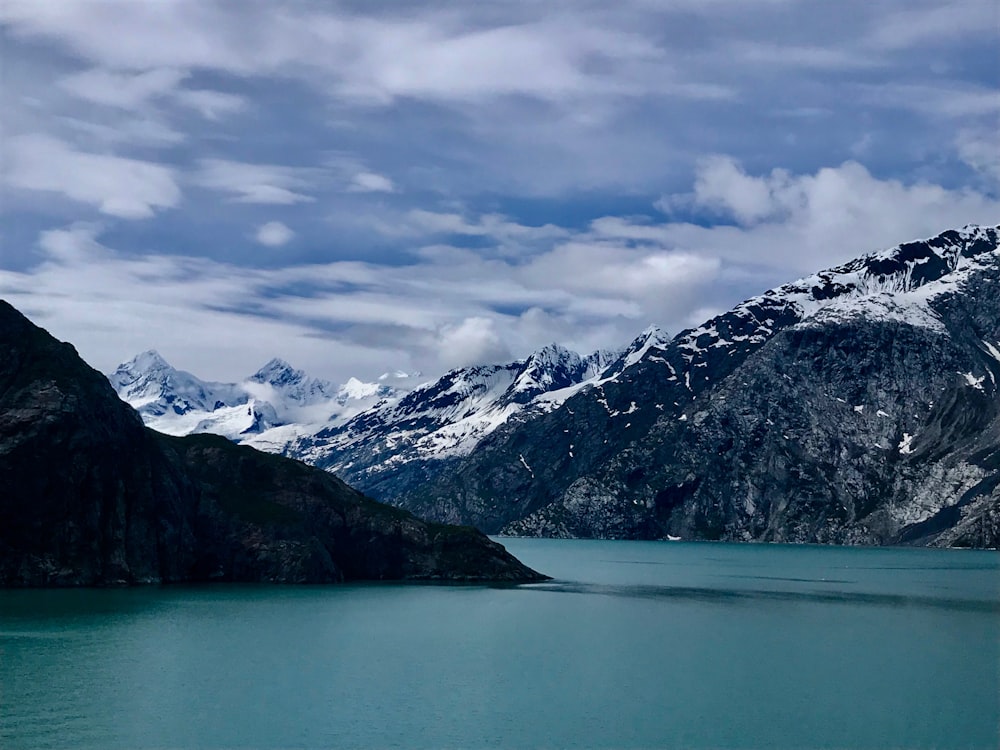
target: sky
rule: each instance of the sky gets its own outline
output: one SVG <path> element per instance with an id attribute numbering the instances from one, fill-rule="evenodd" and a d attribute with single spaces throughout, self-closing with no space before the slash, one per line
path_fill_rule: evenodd
<path id="1" fill-rule="evenodd" d="M 650 324 L 674 334 L 771 287 L 871 251 L 970 224 L 1000 223 L 1000 4 L 993 0 L 572 0 L 337 2 L 186 0 L 1 0 L 0 5 L 0 295 L 104 372 L 144 350 L 156 349 L 175 366 L 212 380 L 239 381 L 274 356 L 334 382 L 399 370 L 433 376 L 453 367 L 517 359 L 553 341 L 582 352 L 623 347 Z"/>

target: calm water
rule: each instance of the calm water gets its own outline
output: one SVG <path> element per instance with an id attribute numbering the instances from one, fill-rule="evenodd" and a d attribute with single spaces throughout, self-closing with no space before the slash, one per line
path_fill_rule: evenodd
<path id="1" fill-rule="evenodd" d="M 0 748 L 423 747 L 663 747 L 998 748 L 1000 739 L 1000 555 L 984 552 L 625 542 L 502 540 L 523 561 L 557 578 L 551 583 L 513 588 L 376 585 L 336 587 L 213 586 L 121 590 L 0 592 Z"/>

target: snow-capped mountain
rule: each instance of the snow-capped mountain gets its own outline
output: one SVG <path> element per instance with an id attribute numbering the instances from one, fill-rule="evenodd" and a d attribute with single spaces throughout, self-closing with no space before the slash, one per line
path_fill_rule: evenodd
<path id="1" fill-rule="evenodd" d="M 400 476 L 433 474 L 450 461 L 469 453 L 484 437 L 513 418 L 523 419 L 555 409 L 580 388 L 612 377 L 632 363 L 627 354 L 648 349 L 651 333 L 647 331 L 626 353 L 602 350 L 584 357 L 553 343 L 514 363 L 454 369 L 437 380 L 413 387 L 412 382 L 420 376 L 398 371 L 387 372 L 372 384 L 352 378 L 339 387 L 310 377 L 275 358 L 240 384 L 206 383 L 189 374 L 176 371 L 155 354 L 141 355 L 109 376 L 121 396 L 138 409 L 149 426 L 172 435 L 211 431 L 260 449 L 290 455 L 335 472 L 373 492 L 392 492 L 392 480 Z M 203 394 L 199 399 L 187 398 L 182 409 L 164 408 L 180 401 L 180 395 L 172 390 L 183 383 L 183 392 Z"/>
<path id="2" fill-rule="evenodd" d="M 468 454 L 488 434 L 511 419 L 556 408 L 582 384 L 599 379 L 609 363 L 617 359 L 617 353 L 601 351 L 585 357 L 552 343 L 524 359 L 505 364 L 454 369 L 433 382 L 422 385 L 396 399 L 389 398 L 343 423 L 333 425 L 288 446 L 287 453 L 363 483 L 371 491 L 379 487 L 384 477 L 397 477 L 408 463 L 421 463 L 420 475 L 425 475 L 440 467 L 429 465 Z"/>
<path id="3" fill-rule="evenodd" d="M 247 403 L 247 394 L 236 385 L 204 381 L 187 372 L 173 368 L 155 351 L 149 350 L 138 355 L 128 362 L 122 364 L 108 377 L 119 396 L 139 412 L 147 422 L 154 420 L 164 425 L 191 414 L 202 414 Z"/>
<path id="4" fill-rule="evenodd" d="M 583 386 L 558 408 L 499 428 L 445 473 L 397 493 L 397 502 L 429 517 L 470 523 L 490 532 L 567 536 L 719 538 L 874 543 L 920 539 L 945 544 L 984 544 L 1000 530 L 1000 396 L 1000 227 L 969 227 L 873 254 L 766 292 L 668 341 L 662 337 L 630 347 L 629 366 L 616 375 Z"/>
<path id="5" fill-rule="evenodd" d="M 396 373 L 393 387 L 382 383 L 365 383 L 353 378 L 341 386 L 310 377 L 280 359 L 273 359 L 241 383 L 221 383 L 204 381 L 189 373 L 172 368 L 156 351 L 147 351 L 122 364 L 108 377 L 119 396 L 138 411 L 147 425 L 167 434 L 215 433 L 268 450 L 279 451 L 292 440 L 330 424 L 344 421 L 383 399 L 397 396 L 408 377 L 405 373 Z"/>

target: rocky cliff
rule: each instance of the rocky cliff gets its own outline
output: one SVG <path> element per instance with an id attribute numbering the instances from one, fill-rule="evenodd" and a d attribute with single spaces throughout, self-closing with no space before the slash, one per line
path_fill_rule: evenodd
<path id="1" fill-rule="evenodd" d="M 168 437 L 145 428 L 136 412 L 118 399 L 105 377 L 84 364 L 71 345 L 59 342 L 0 300 L 0 586 L 92 585 L 199 580 L 313 582 L 377 579 L 418 579 L 468 581 L 529 581 L 541 578 L 476 530 L 423 522 L 405 511 L 381 505 L 360 494 L 330 474 L 289 459 L 258 452 L 216 436 Z"/>

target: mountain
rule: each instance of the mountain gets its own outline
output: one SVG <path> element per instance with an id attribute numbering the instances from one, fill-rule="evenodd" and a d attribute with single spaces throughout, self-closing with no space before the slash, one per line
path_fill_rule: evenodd
<path id="1" fill-rule="evenodd" d="M 240 384 L 209 383 L 169 367 L 155 352 L 143 353 L 108 376 L 120 397 L 138 410 L 148 426 L 168 434 L 213 433 L 267 451 L 286 454 L 337 473 L 352 484 L 387 500 L 446 468 L 451 461 L 470 452 L 485 435 L 516 415 L 552 410 L 583 384 L 599 379 L 608 367 L 620 367 L 628 352 L 599 351 L 585 357 L 552 343 L 524 359 L 510 363 L 452 370 L 433 382 L 414 387 L 409 382 L 420 376 L 398 371 L 382 375 L 377 383 L 366 383 L 352 378 L 339 387 L 310 377 L 275 358 Z"/>
<path id="2" fill-rule="evenodd" d="M 115 389 L 122 398 L 147 417 L 179 417 L 195 412 L 209 412 L 222 407 L 230 407 L 247 403 L 246 394 L 234 385 L 203 381 L 189 373 L 172 368 L 156 351 L 150 350 L 138 355 L 128 362 L 121 365 L 108 377 Z"/>
<path id="3" fill-rule="evenodd" d="M 393 504 L 430 478 L 447 472 L 452 463 L 473 451 L 480 441 L 503 424 L 556 408 L 582 384 L 596 378 L 618 355 L 601 351 L 585 357 L 552 343 L 524 359 L 511 363 L 454 369 L 432 383 L 424 384 L 399 397 L 387 399 L 345 421 L 300 438 L 287 446 L 285 452 L 315 465 L 338 473 L 367 491 Z"/>
<path id="4" fill-rule="evenodd" d="M 1000 530 L 1000 256 L 997 227 L 968 227 L 870 255 L 761 294 L 668 341 L 662 336 L 631 346 L 627 366 L 579 390 L 556 409 L 499 427 L 445 472 L 399 496 L 395 501 L 427 517 L 470 523 L 489 532 L 553 536 L 755 540 L 871 544 L 904 543 L 996 547 Z"/>
<path id="5" fill-rule="evenodd" d="M 204 381 L 189 373 L 173 368 L 156 351 L 147 351 L 122 364 L 107 377 L 120 397 L 138 411 L 147 425 L 162 433 L 176 435 L 211 433 L 267 450 L 280 451 L 288 442 L 332 423 L 339 423 L 381 400 L 404 392 L 408 375 L 396 372 L 392 386 L 381 383 L 365 383 L 353 378 L 339 387 L 327 381 L 311 378 L 277 357 L 240 383 L 221 383 Z"/>
<path id="6" fill-rule="evenodd" d="M 541 578 L 476 530 L 424 522 L 406 512 L 374 502 L 330 474 L 289 459 L 260 452 L 214 435 L 168 436 L 144 427 L 139 414 L 120 400 L 104 376 L 88 367 L 69 344 L 60 343 L 5 302 L 0 301 L 0 514 L 0 586 L 62 586 L 197 580 L 320 582 L 367 579 L 488 580 L 529 581 Z M 136 368 L 158 376 L 128 381 L 138 395 L 183 409 L 206 405 L 212 391 L 171 371 L 150 352 L 135 360 Z M 155 384 L 169 381 L 182 389 L 184 398 L 166 399 Z"/>

